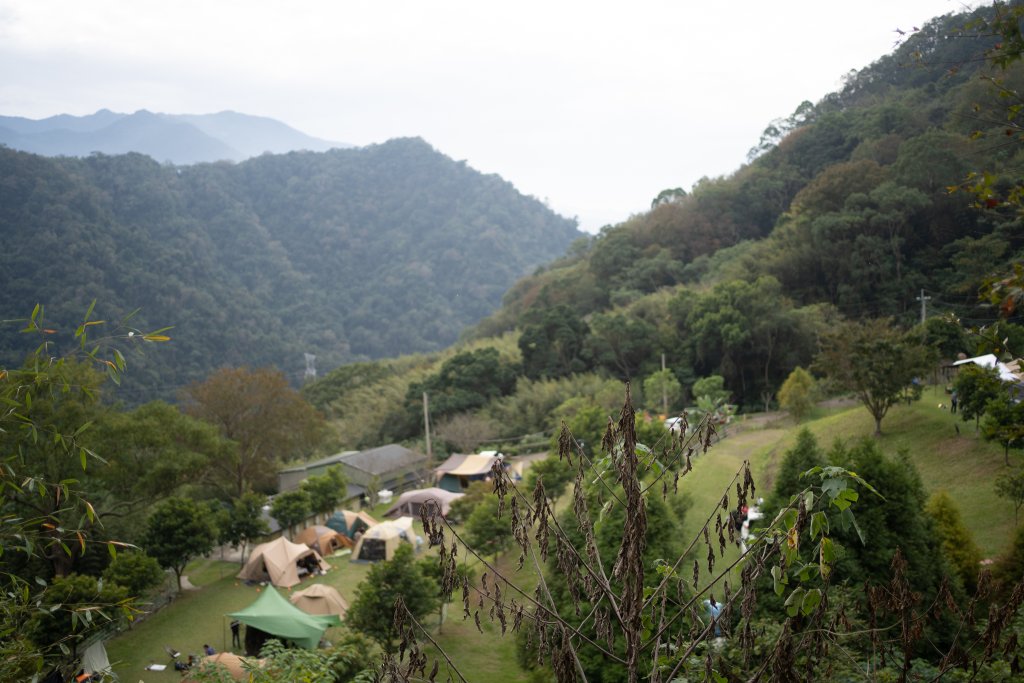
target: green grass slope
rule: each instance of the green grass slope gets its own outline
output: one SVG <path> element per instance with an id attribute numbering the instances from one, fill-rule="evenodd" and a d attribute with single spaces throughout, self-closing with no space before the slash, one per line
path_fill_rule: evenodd
<path id="1" fill-rule="evenodd" d="M 964 520 L 986 557 L 993 557 L 1002 551 L 1011 538 L 1015 526 L 1012 504 L 994 494 L 994 479 L 1006 470 L 1001 446 L 983 441 L 975 432 L 973 422 L 964 422 L 939 404 L 948 405 L 948 399 L 938 388 L 928 388 L 920 402 L 893 407 L 883 422 L 883 434 L 878 440 L 884 452 L 893 455 L 901 449 L 907 450 L 929 493 L 945 489 L 957 503 Z M 815 418 L 798 425 L 783 417 L 760 426 L 747 426 L 741 422 L 729 428 L 734 432 L 712 447 L 707 455 L 695 462 L 694 472 L 680 486 L 694 498 L 694 505 L 686 521 L 686 537 L 690 539 L 704 521 L 701 510 L 709 510 L 744 460 L 750 459 L 761 496 L 771 490 L 775 472 L 784 454 L 794 444 L 798 428 L 807 427 L 827 450 L 836 439 L 847 441 L 872 435 L 873 421 L 868 411 L 859 405 L 831 411 L 819 410 Z"/>
<path id="2" fill-rule="evenodd" d="M 983 441 L 974 432 L 972 423 L 963 422 L 938 405 L 946 400 L 938 390 L 928 389 L 920 402 L 894 407 L 884 421 L 881 445 L 887 454 L 906 447 L 930 493 L 944 488 L 957 502 L 965 522 L 987 558 L 997 555 L 1008 542 L 1014 529 L 1012 505 L 994 495 L 993 480 L 1005 470 L 1001 448 Z M 231 641 L 225 614 L 248 605 L 256 596 L 256 588 L 244 586 L 233 578 L 238 565 L 205 559 L 188 567 L 189 579 L 201 588 L 184 592 L 172 604 L 107 644 L 109 656 L 122 680 L 153 682 L 181 680 L 175 671 L 147 672 L 142 668 L 151 662 L 169 663 L 163 648 L 166 644 L 187 653 L 199 653 L 204 641 L 223 651 Z M 693 504 L 684 523 L 683 537 L 687 543 L 697 532 L 745 459 L 751 461 L 760 496 L 770 491 L 775 471 L 785 451 L 793 445 L 798 428 L 805 425 L 827 449 L 835 439 L 851 440 L 872 434 L 873 419 L 860 405 L 836 409 L 820 409 L 814 418 L 798 426 L 784 416 L 774 418 L 752 417 L 730 426 L 726 436 L 705 455 L 694 460 L 694 471 L 680 482 L 680 489 L 692 496 Z M 482 618 L 484 633 L 479 633 L 472 621 L 462 621 L 459 601 L 449 605 L 448 619 L 438 633 L 435 618 L 428 618 L 433 637 L 462 670 L 474 673 L 474 679 L 508 683 L 528 680 L 529 676 L 516 664 L 514 639 L 510 634 L 501 639 L 497 628 Z M 370 565 L 351 563 L 342 558 L 331 560 L 335 570 L 314 580 L 332 584 L 350 601 Z M 531 593 L 537 578 L 525 570 L 515 579 L 518 585 Z M 505 571 L 513 569 L 517 553 L 508 551 L 499 562 Z"/>

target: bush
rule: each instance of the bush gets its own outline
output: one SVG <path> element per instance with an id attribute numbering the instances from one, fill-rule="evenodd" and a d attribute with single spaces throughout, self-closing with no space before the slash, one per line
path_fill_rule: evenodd
<path id="1" fill-rule="evenodd" d="M 138 552 L 120 552 L 103 573 L 104 581 L 116 584 L 125 588 L 131 596 L 138 597 L 162 582 L 165 575 L 157 560 L 140 551 Z"/>

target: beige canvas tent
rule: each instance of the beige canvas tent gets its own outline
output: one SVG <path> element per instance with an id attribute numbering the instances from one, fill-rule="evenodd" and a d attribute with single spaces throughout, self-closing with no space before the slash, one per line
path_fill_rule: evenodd
<path id="1" fill-rule="evenodd" d="M 244 568 L 237 574 L 237 578 L 254 581 L 270 581 L 273 585 L 281 587 L 290 587 L 299 583 L 303 575 L 314 569 L 327 571 L 330 567 L 316 551 L 303 544 L 293 543 L 282 537 L 272 541 L 255 547 Z"/>
<path id="2" fill-rule="evenodd" d="M 324 584 L 315 584 L 303 590 L 294 593 L 289 597 L 290 602 L 308 614 L 319 615 L 336 615 L 343 619 L 348 609 L 348 603 L 334 587 Z"/>
<path id="3" fill-rule="evenodd" d="M 304 529 L 294 537 L 294 542 L 305 544 L 318 552 L 322 556 L 327 556 L 332 554 L 337 550 L 343 547 L 351 547 L 352 543 L 347 537 L 328 527 L 319 525 L 314 525 Z"/>
<path id="4" fill-rule="evenodd" d="M 250 676 L 245 666 L 246 658 L 227 652 L 223 652 L 200 658 L 195 666 L 198 671 L 208 671 L 212 669 L 219 669 L 226 670 L 235 681 L 248 681 Z M 183 681 L 190 683 L 198 679 L 187 674 Z M 254 663 L 259 664 L 262 660 L 249 660 L 249 667 Z"/>
<path id="5" fill-rule="evenodd" d="M 451 502 L 465 494 L 451 492 L 437 487 L 408 491 L 403 493 L 395 504 L 384 513 L 386 517 L 394 517 L 402 515 L 420 516 L 420 510 L 423 505 L 433 505 L 438 507 L 442 516 L 447 516 Z"/>
<path id="6" fill-rule="evenodd" d="M 415 543 L 411 532 L 394 522 L 384 522 L 373 527 L 366 531 L 356 544 L 352 553 L 352 561 L 369 561 L 390 560 L 400 543 L 408 542 L 415 547 Z"/>
<path id="7" fill-rule="evenodd" d="M 453 454 L 447 460 L 434 470 L 437 486 L 447 491 L 458 492 L 462 491 L 475 481 L 482 481 L 491 477 L 495 463 L 504 464 L 504 458 L 492 451 L 486 453 L 476 454 Z"/>

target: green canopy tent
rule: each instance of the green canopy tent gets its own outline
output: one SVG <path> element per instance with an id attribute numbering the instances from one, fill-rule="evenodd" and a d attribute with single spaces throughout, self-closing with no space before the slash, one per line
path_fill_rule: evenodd
<path id="1" fill-rule="evenodd" d="M 264 632 L 281 639 L 291 641 L 298 645 L 307 649 L 315 649 L 323 636 L 326 629 L 331 626 L 338 626 L 342 623 L 337 615 L 310 615 L 292 604 L 272 587 L 268 586 L 252 604 L 240 611 L 226 615 L 231 618 L 236 619 L 247 626 Z"/>

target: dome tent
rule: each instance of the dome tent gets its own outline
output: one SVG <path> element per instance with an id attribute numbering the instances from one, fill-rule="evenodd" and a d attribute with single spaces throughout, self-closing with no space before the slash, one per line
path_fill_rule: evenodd
<path id="1" fill-rule="evenodd" d="M 216 669 L 224 669 L 234 681 L 250 681 L 250 675 L 246 668 L 246 661 L 259 663 L 261 660 L 248 659 L 229 652 L 222 652 L 200 658 L 195 665 L 195 670 L 205 672 Z M 184 683 L 193 683 L 197 679 L 187 673 L 183 679 Z"/>
<path id="2" fill-rule="evenodd" d="M 373 527 L 366 532 L 355 545 L 352 552 L 352 561 L 369 561 L 390 560 L 401 543 L 408 542 L 415 547 L 414 540 L 410 531 L 406 527 L 395 522 L 384 522 Z M 411 518 L 409 527 L 411 530 Z"/>
<path id="3" fill-rule="evenodd" d="M 436 507 L 442 516 L 447 516 L 451 502 L 465 494 L 445 490 L 440 488 L 433 487 L 424 489 L 413 490 L 402 493 L 396 503 L 383 514 L 387 517 L 394 517 L 405 515 L 420 517 L 420 510 L 423 505 L 428 505 Z"/>
<path id="4" fill-rule="evenodd" d="M 334 513 L 326 523 L 326 526 L 351 539 L 358 533 L 376 525 L 378 522 L 364 511 L 356 512 L 346 510 Z"/>
<path id="5" fill-rule="evenodd" d="M 330 555 L 340 548 L 345 547 L 351 547 L 351 542 L 348 538 L 331 528 L 319 525 L 314 525 L 304 529 L 293 538 L 296 543 L 304 544 L 317 551 L 322 556 Z"/>
<path id="6" fill-rule="evenodd" d="M 303 590 L 293 593 L 288 600 L 308 614 L 319 615 L 335 615 L 342 619 L 348 610 L 348 603 L 334 587 L 324 584 L 315 584 Z"/>
<path id="7" fill-rule="evenodd" d="M 240 579 L 254 581 L 270 581 L 273 585 L 287 588 L 300 583 L 299 563 L 313 563 L 322 571 L 327 571 L 330 567 L 317 552 L 302 544 L 293 543 L 282 537 L 273 541 L 259 545 L 255 548 L 242 570 L 236 576 Z"/>

